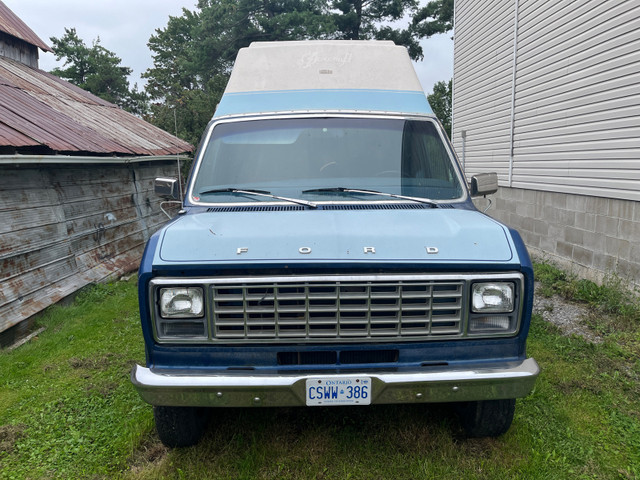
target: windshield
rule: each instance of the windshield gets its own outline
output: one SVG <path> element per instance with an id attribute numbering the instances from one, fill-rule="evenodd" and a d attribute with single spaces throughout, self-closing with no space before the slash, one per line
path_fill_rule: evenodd
<path id="1" fill-rule="evenodd" d="M 381 197 L 352 191 L 366 190 L 434 200 L 449 200 L 461 198 L 463 191 L 451 158 L 437 131 L 435 124 L 429 120 L 382 119 L 376 118 L 289 118 L 220 123 L 214 128 L 197 171 L 191 194 L 194 201 L 207 203 L 264 201 L 269 199 L 232 190 L 251 190 L 289 197 L 303 198 L 308 201 L 380 201 Z"/>

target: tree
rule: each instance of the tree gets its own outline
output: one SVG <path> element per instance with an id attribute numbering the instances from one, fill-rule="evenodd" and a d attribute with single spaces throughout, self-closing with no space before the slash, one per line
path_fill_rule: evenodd
<path id="1" fill-rule="evenodd" d="M 185 9 L 180 17 L 170 17 L 166 28 L 156 30 L 148 42 L 155 66 L 142 74 L 148 81 L 146 91 L 152 100 L 150 121 L 161 128 L 172 132 L 177 131 L 178 136 L 194 144 L 198 141 L 222 95 L 238 50 L 256 41 L 319 39 L 387 39 L 407 47 L 412 59 L 422 59 L 422 51 L 419 40 L 439 32 L 449 31 L 453 21 L 453 0 L 432 0 L 422 7 L 418 0 L 199 0 L 196 11 Z M 401 28 L 393 23 L 403 19 L 406 26 Z M 413 17 L 407 24 L 406 17 Z"/>
<path id="2" fill-rule="evenodd" d="M 146 109 L 146 93 L 137 90 L 137 84 L 130 88 L 127 76 L 131 74 L 132 68 L 121 66 L 121 59 L 112 52 L 102 46 L 98 37 L 89 48 L 78 36 L 75 28 L 65 28 L 65 35 L 60 38 L 51 37 L 54 53 L 58 61 L 64 59 L 63 68 L 56 67 L 50 72 L 82 88 L 107 101 L 114 103 L 132 113 L 139 115 L 145 114 Z"/>
<path id="3" fill-rule="evenodd" d="M 177 135 L 193 144 L 197 143 L 223 93 L 238 50 L 256 41 L 291 40 L 310 38 L 329 38 L 328 32 L 333 31 L 334 27 L 325 7 L 325 2 L 318 0 L 199 0 L 197 12 L 184 9 L 181 17 L 170 17 L 165 29 L 157 29 L 148 44 L 153 56 L 154 66 L 142 75 L 148 80 L 146 91 L 152 100 L 150 121 L 161 128 L 172 132 L 177 131 Z"/>
<path id="4" fill-rule="evenodd" d="M 433 93 L 427 96 L 429 102 L 436 116 L 441 122 L 450 139 L 451 137 L 451 130 L 452 94 L 452 79 L 448 82 L 440 81 L 435 84 L 433 88 Z"/>
<path id="5" fill-rule="evenodd" d="M 417 10 L 415 15 L 412 18 L 410 30 L 419 38 L 428 38 L 439 33 L 446 33 L 454 29 L 454 0 L 434 0 L 428 2 L 425 6 Z"/>
<path id="6" fill-rule="evenodd" d="M 332 15 L 336 26 L 336 38 L 359 40 L 375 39 L 380 40 L 392 40 L 398 45 L 404 45 L 408 50 L 410 57 L 414 60 L 421 60 L 423 56 L 423 51 L 419 41 L 438 33 L 444 33 L 453 29 L 453 0 L 434 0 L 421 7 L 419 0 L 332 0 L 331 5 L 333 11 Z M 409 24 L 405 29 L 392 24 L 408 17 L 412 18 Z"/>

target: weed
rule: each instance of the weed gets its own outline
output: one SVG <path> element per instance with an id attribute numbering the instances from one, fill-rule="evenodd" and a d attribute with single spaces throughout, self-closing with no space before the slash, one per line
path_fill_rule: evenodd
<path id="1" fill-rule="evenodd" d="M 638 328 L 640 321 L 640 303 L 637 296 L 622 281 L 619 277 L 607 276 L 601 286 L 587 279 L 579 279 L 548 263 L 535 263 L 534 268 L 535 276 L 540 285 L 537 293 L 547 297 L 558 295 L 571 300 L 587 303 L 595 312 L 597 318 L 591 318 L 590 323 L 593 328 L 600 333 L 610 333 L 616 331 L 630 331 Z"/>

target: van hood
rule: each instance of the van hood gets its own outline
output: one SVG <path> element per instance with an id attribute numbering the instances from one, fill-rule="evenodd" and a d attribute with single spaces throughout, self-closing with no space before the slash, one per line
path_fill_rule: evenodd
<path id="1" fill-rule="evenodd" d="M 505 226 L 478 211 L 450 209 L 390 210 L 318 210 L 299 211 L 213 212 L 184 215 L 163 229 L 160 235 L 159 246 L 154 255 L 154 265 L 254 263 L 365 262 L 497 263 L 518 263 L 518 259 L 511 235 Z"/>

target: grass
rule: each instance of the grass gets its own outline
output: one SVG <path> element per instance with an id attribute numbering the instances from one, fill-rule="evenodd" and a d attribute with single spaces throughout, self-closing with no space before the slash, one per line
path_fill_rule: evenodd
<path id="1" fill-rule="evenodd" d="M 51 308 L 39 322 L 48 328 L 34 340 L 12 352 L 0 355 L 0 478 L 70 478 L 117 472 L 126 468 L 127 460 L 152 425 L 148 410 L 128 384 L 128 374 L 134 361 L 143 361 L 144 355 L 140 337 L 135 283 L 122 283 L 97 287 L 80 294 L 72 306 Z"/>
<path id="2" fill-rule="evenodd" d="M 71 307 L 52 307 L 39 322 L 48 329 L 34 340 L 12 352 L 0 352 L 0 479 L 72 478 L 167 479 L 193 478 L 286 479 L 429 479 L 434 478 L 505 479 L 640 478 L 640 324 L 634 316 L 639 305 L 619 290 L 617 304 L 610 304 L 614 294 L 606 294 L 545 264 L 536 266 L 538 277 L 551 294 L 563 294 L 587 303 L 606 328 L 602 343 L 595 345 L 576 337 L 566 337 L 536 315 L 532 324 L 527 352 L 539 362 L 543 371 L 531 396 L 518 400 L 514 425 L 499 439 L 464 439 L 449 406 L 396 405 L 361 408 L 214 409 L 214 418 L 202 442 L 194 448 L 168 450 L 161 445 L 154 432 L 151 408 L 140 400 L 129 381 L 131 363 L 145 361 L 137 310 L 135 283 L 125 282 L 98 286 L 79 296 Z M 625 328 L 614 328 L 620 322 Z"/>

